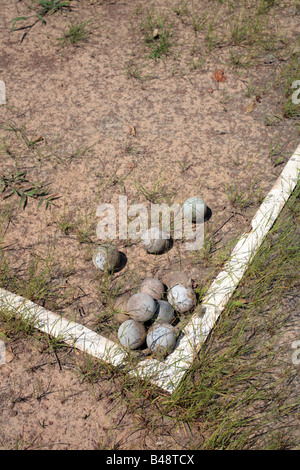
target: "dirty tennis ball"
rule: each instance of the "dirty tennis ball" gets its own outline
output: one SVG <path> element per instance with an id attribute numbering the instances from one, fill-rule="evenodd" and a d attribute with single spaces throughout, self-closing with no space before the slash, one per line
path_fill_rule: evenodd
<path id="1" fill-rule="evenodd" d="M 166 301 L 162 300 L 158 300 L 157 303 L 157 309 L 155 313 L 156 320 L 157 322 L 170 323 L 174 320 L 175 316 L 174 310 L 172 306 Z"/>
<path id="2" fill-rule="evenodd" d="M 118 323 L 122 323 L 127 320 L 131 319 L 129 315 L 127 313 L 127 303 L 130 297 L 129 293 L 125 293 L 117 297 L 113 305 L 115 313 L 114 314 L 114 318 Z"/>
<path id="3" fill-rule="evenodd" d="M 154 227 L 152 227 L 144 232 L 141 236 L 143 248 L 150 254 L 157 254 L 165 252 L 169 248 L 170 244 L 170 238 L 168 234 L 164 231 Z"/>
<path id="4" fill-rule="evenodd" d="M 147 321 L 151 319 L 155 313 L 156 309 L 156 301 L 149 295 L 145 293 L 140 292 L 131 296 L 127 303 L 127 312 L 132 319 L 143 322 Z"/>
<path id="5" fill-rule="evenodd" d="M 120 265 L 121 256 L 119 251 L 114 247 L 110 245 L 103 244 L 96 247 L 93 254 L 93 262 L 95 267 L 103 271 L 107 271 L 112 272 Z"/>
<path id="6" fill-rule="evenodd" d="M 168 288 L 170 289 L 174 286 L 178 284 L 179 284 L 185 287 L 191 287 L 192 285 L 192 281 L 189 276 L 185 273 L 181 271 L 171 271 L 165 276 L 164 281 Z"/>
<path id="7" fill-rule="evenodd" d="M 145 293 L 149 295 L 154 299 L 157 300 L 161 299 L 165 291 L 165 288 L 162 282 L 155 278 L 146 278 L 142 283 L 140 288 L 140 292 Z"/>
<path id="8" fill-rule="evenodd" d="M 148 333 L 146 339 L 147 346 L 150 348 L 153 353 L 160 355 L 164 355 L 170 353 L 174 349 L 176 342 L 176 330 L 172 325 L 165 323 L 160 322 L 154 325 Z"/>
<path id="9" fill-rule="evenodd" d="M 132 319 L 130 319 L 123 322 L 120 326 L 118 330 L 118 338 L 120 342 L 123 346 L 133 350 L 139 348 L 144 343 L 146 335 L 146 330 L 143 324 L 139 322 Z"/>
<path id="10" fill-rule="evenodd" d="M 193 309 L 196 304 L 196 295 L 191 287 L 187 287 L 177 284 L 170 289 L 167 296 L 169 302 L 173 307 L 176 310 L 180 313 L 184 313 L 188 312 Z"/>
<path id="11" fill-rule="evenodd" d="M 123 323 L 123 322 L 131 319 L 129 315 L 122 313 L 115 313 L 114 315 L 114 319 L 119 323 Z"/>
<path id="12" fill-rule="evenodd" d="M 130 294 L 128 293 L 124 293 L 116 298 L 113 305 L 114 309 L 117 313 L 127 313 L 127 303 L 130 297 Z"/>
<path id="13" fill-rule="evenodd" d="M 208 209 L 204 201 L 199 197 L 191 197 L 185 201 L 182 207 L 182 210 L 184 217 L 191 217 L 192 222 L 197 223 L 202 223 L 207 215 L 207 213 Z"/>

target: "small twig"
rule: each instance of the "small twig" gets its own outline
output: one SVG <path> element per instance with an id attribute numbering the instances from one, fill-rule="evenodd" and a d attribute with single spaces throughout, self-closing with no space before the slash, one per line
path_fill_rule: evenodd
<path id="1" fill-rule="evenodd" d="M 57 363 L 60 370 L 62 370 L 61 362 L 60 361 L 55 350 L 54 349 L 53 353 L 55 357 Z"/>

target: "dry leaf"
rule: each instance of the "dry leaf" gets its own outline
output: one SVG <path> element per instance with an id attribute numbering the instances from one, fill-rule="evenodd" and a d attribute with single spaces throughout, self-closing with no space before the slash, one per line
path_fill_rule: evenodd
<path id="1" fill-rule="evenodd" d="M 155 28 L 153 32 L 153 36 L 152 34 L 153 39 L 155 39 L 159 37 L 159 29 L 157 28 Z"/>
<path id="2" fill-rule="evenodd" d="M 251 103 L 245 106 L 245 111 L 249 113 L 251 113 L 254 109 L 256 105 L 256 103 L 257 102 L 253 101 Z"/>
<path id="3" fill-rule="evenodd" d="M 40 136 L 34 137 L 36 138 L 31 139 L 31 144 L 33 144 L 43 141 L 44 139 L 43 137 L 39 135 Z"/>
<path id="4" fill-rule="evenodd" d="M 213 75 L 213 79 L 218 82 L 224 82 L 227 78 L 224 74 L 224 70 L 222 69 L 218 69 Z"/>
<path id="5" fill-rule="evenodd" d="M 127 168 L 128 170 L 132 170 L 138 166 L 133 162 L 131 162 L 127 164 Z"/>
<path id="6" fill-rule="evenodd" d="M 134 126 L 130 126 L 130 133 L 132 136 L 136 136 L 136 128 Z"/>

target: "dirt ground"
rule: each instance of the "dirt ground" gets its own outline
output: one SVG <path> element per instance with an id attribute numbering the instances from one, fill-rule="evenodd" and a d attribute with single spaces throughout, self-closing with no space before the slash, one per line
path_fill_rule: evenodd
<path id="1" fill-rule="evenodd" d="M 12 33 L 12 19 L 27 16 L 38 9 L 32 2 L 2 0 L 0 16 L 0 79 L 6 83 L 7 104 L 0 107 L 1 135 L 0 174 L 5 175 L 25 172 L 29 181 L 48 185 L 49 195 L 57 195 L 53 206 L 47 210 L 29 197 L 26 209 L 21 209 L 16 195 L 0 201 L 6 215 L 1 232 L 2 248 L 14 274 L 20 276 L 30 286 L 32 260 L 40 260 L 34 275 L 43 278 L 47 267 L 49 295 L 39 295 L 35 289 L 22 290 L 34 301 L 115 339 L 117 326 L 112 316 L 110 299 L 114 296 L 137 291 L 143 278 L 154 275 L 162 280 L 170 270 L 182 270 L 189 273 L 199 287 L 208 284 L 221 267 L 223 257 L 211 264 L 201 253 L 186 252 L 184 241 L 176 240 L 171 250 L 159 256 L 147 255 L 138 241 L 116 239 L 116 247 L 127 256 L 125 268 L 105 279 L 92 265 L 92 251 L 99 242 L 96 235 L 96 209 L 100 203 L 113 203 L 117 210 L 119 196 L 128 196 L 128 204 L 157 202 L 182 203 L 191 196 L 200 196 L 211 210 L 211 217 L 206 223 L 207 232 L 213 239 L 210 249 L 218 255 L 223 247 L 230 246 L 248 228 L 252 217 L 296 147 L 299 134 L 296 119 L 282 116 L 283 82 L 279 75 L 286 61 L 285 54 L 295 46 L 299 17 L 288 2 L 279 4 L 269 30 L 286 36 L 278 40 L 275 50 L 256 51 L 249 65 L 236 67 L 231 54 L 243 54 L 245 45 L 217 45 L 208 53 L 203 55 L 202 45 L 204 32 L 195 33 L 187 16 L 179 15 L 173 8 L 181 2 L 162 0 L 156 3 L 156 8 L 167 16 L 172 29 L 170 54 L 155 61 L 149 57 L 140 25 L 150 6 L 146 1 L 72 1 L 72 9 L 64 9 L 46 17 L 46 25 L 39 21 L 31 28 L 24 29 L 32 20 L 18 20 Z M 111 409 L 118 385 L 105 380 L 94 386 L 84 384 L 73 374 L 74 356 L 69 365 L 66 349 L 66 363 L 61 371 L 54 356 L 52 365 L 40 366 L 45 361 L 27 340 L 16 345 L 12 361 L 1 368 L 1 386 L 14 399 L 1 416 L 9 421 L 11 432 L 8 438 L 1 437 L 1 446 L 38 447 L 69 449 L 113 447 L 116 443 L 112 430 L 114 425 L 123 430 L 116 440 L 121 448 L 184 448 L 189 446 L 191 431 L 186 427 L 173 429 L 172 438 L 143 434 L 137 416 L 127 415 L 125 408 Z M 69 24 L 89 21 L 90 34 L 76 45 L 59 42 Z M 202 0 L 196 7 L 213 19 L 215 12 L 210 5 L 215 2 Z M 216 31 L 224 30 L 225 37 L 229 27 L 218 15 Z M 217 79 L 216 72 L 221 68 L 225 74 Z"/>
<path id="2" fill-rule="evenodd" d="M 22 340 L 13 342 L 7 355 L 7 364 L 1 366 L 1 387 L 0 391 L 1 407 L 1 420 L 0 445 L 2 449 L 28 450 L 41 449 L 65 450 L 84 449 L 96 450 L 139 449 L 188 449 L 192 436 L 189 426 L 183 423 L 179 426 L 173 423 L 171 417 L 157 418 L 154 433 L 147 427 L 147 419 L 152 420 L 151 413 L 141 406 L 140 413 L 132 413 L 120 394 L 121 384 L 119 380 L 103 378 L 93 384 L 82 381 L 75 354 L 66 351 L 59 354 L 60 368 L 54 357 L 42 350 L 38 350 L 27 341 Z"/>

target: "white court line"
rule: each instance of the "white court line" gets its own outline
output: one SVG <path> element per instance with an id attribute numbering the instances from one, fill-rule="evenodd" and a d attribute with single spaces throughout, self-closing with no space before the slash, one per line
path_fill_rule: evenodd
<path id="1" fill-rule="evenodd" d="M 246 270 L 281 211 L 296 185 L 298 180 L 300 167 L 300 144 L 289 160 L 273 187 L 262 203 L 252 221 L 252 230 L 247 234 L 243 234 L 233 250 L 229 261 L 225 264 L 224 269 L 212 283 L 205 297 L 188 322 L 178 340 L 174 351 L 163 361 L 159 361 L 150 357 L 140 362 L 137 368 L 129 372 L 133 375 L 149 380 L 159 387 L 171 393 L 175 391 L 184 375 L 192 364 L 195 356 L 206 339 L 242 278 Z M 36 328 L 44 332 L 60 339 L 73 346 L 117 367 L 126 364 L 126 358 L 127 354 L 120 345 L 75 322 L 66 319 L 43 308 L 24 298 L 0 288 L 0 306 L 9 307 L 22 317 L 31 319 L 35 321 Z"/>
<path id="2" fill-rule="evenodd" d="M 78 349 L 82 350 L 115 366 L 121 365 L 126 356 L 126 352 L 116 343 L 102 336 L 88 328 L 76 322 L 68 320 L 61 316 L 51 312 L 31 301 L 3 289 L 0 289 L 0 307 L 4 307 L 20 316 L 26 320 L 33 321 L 35 328 L 63 341 Z"/>

